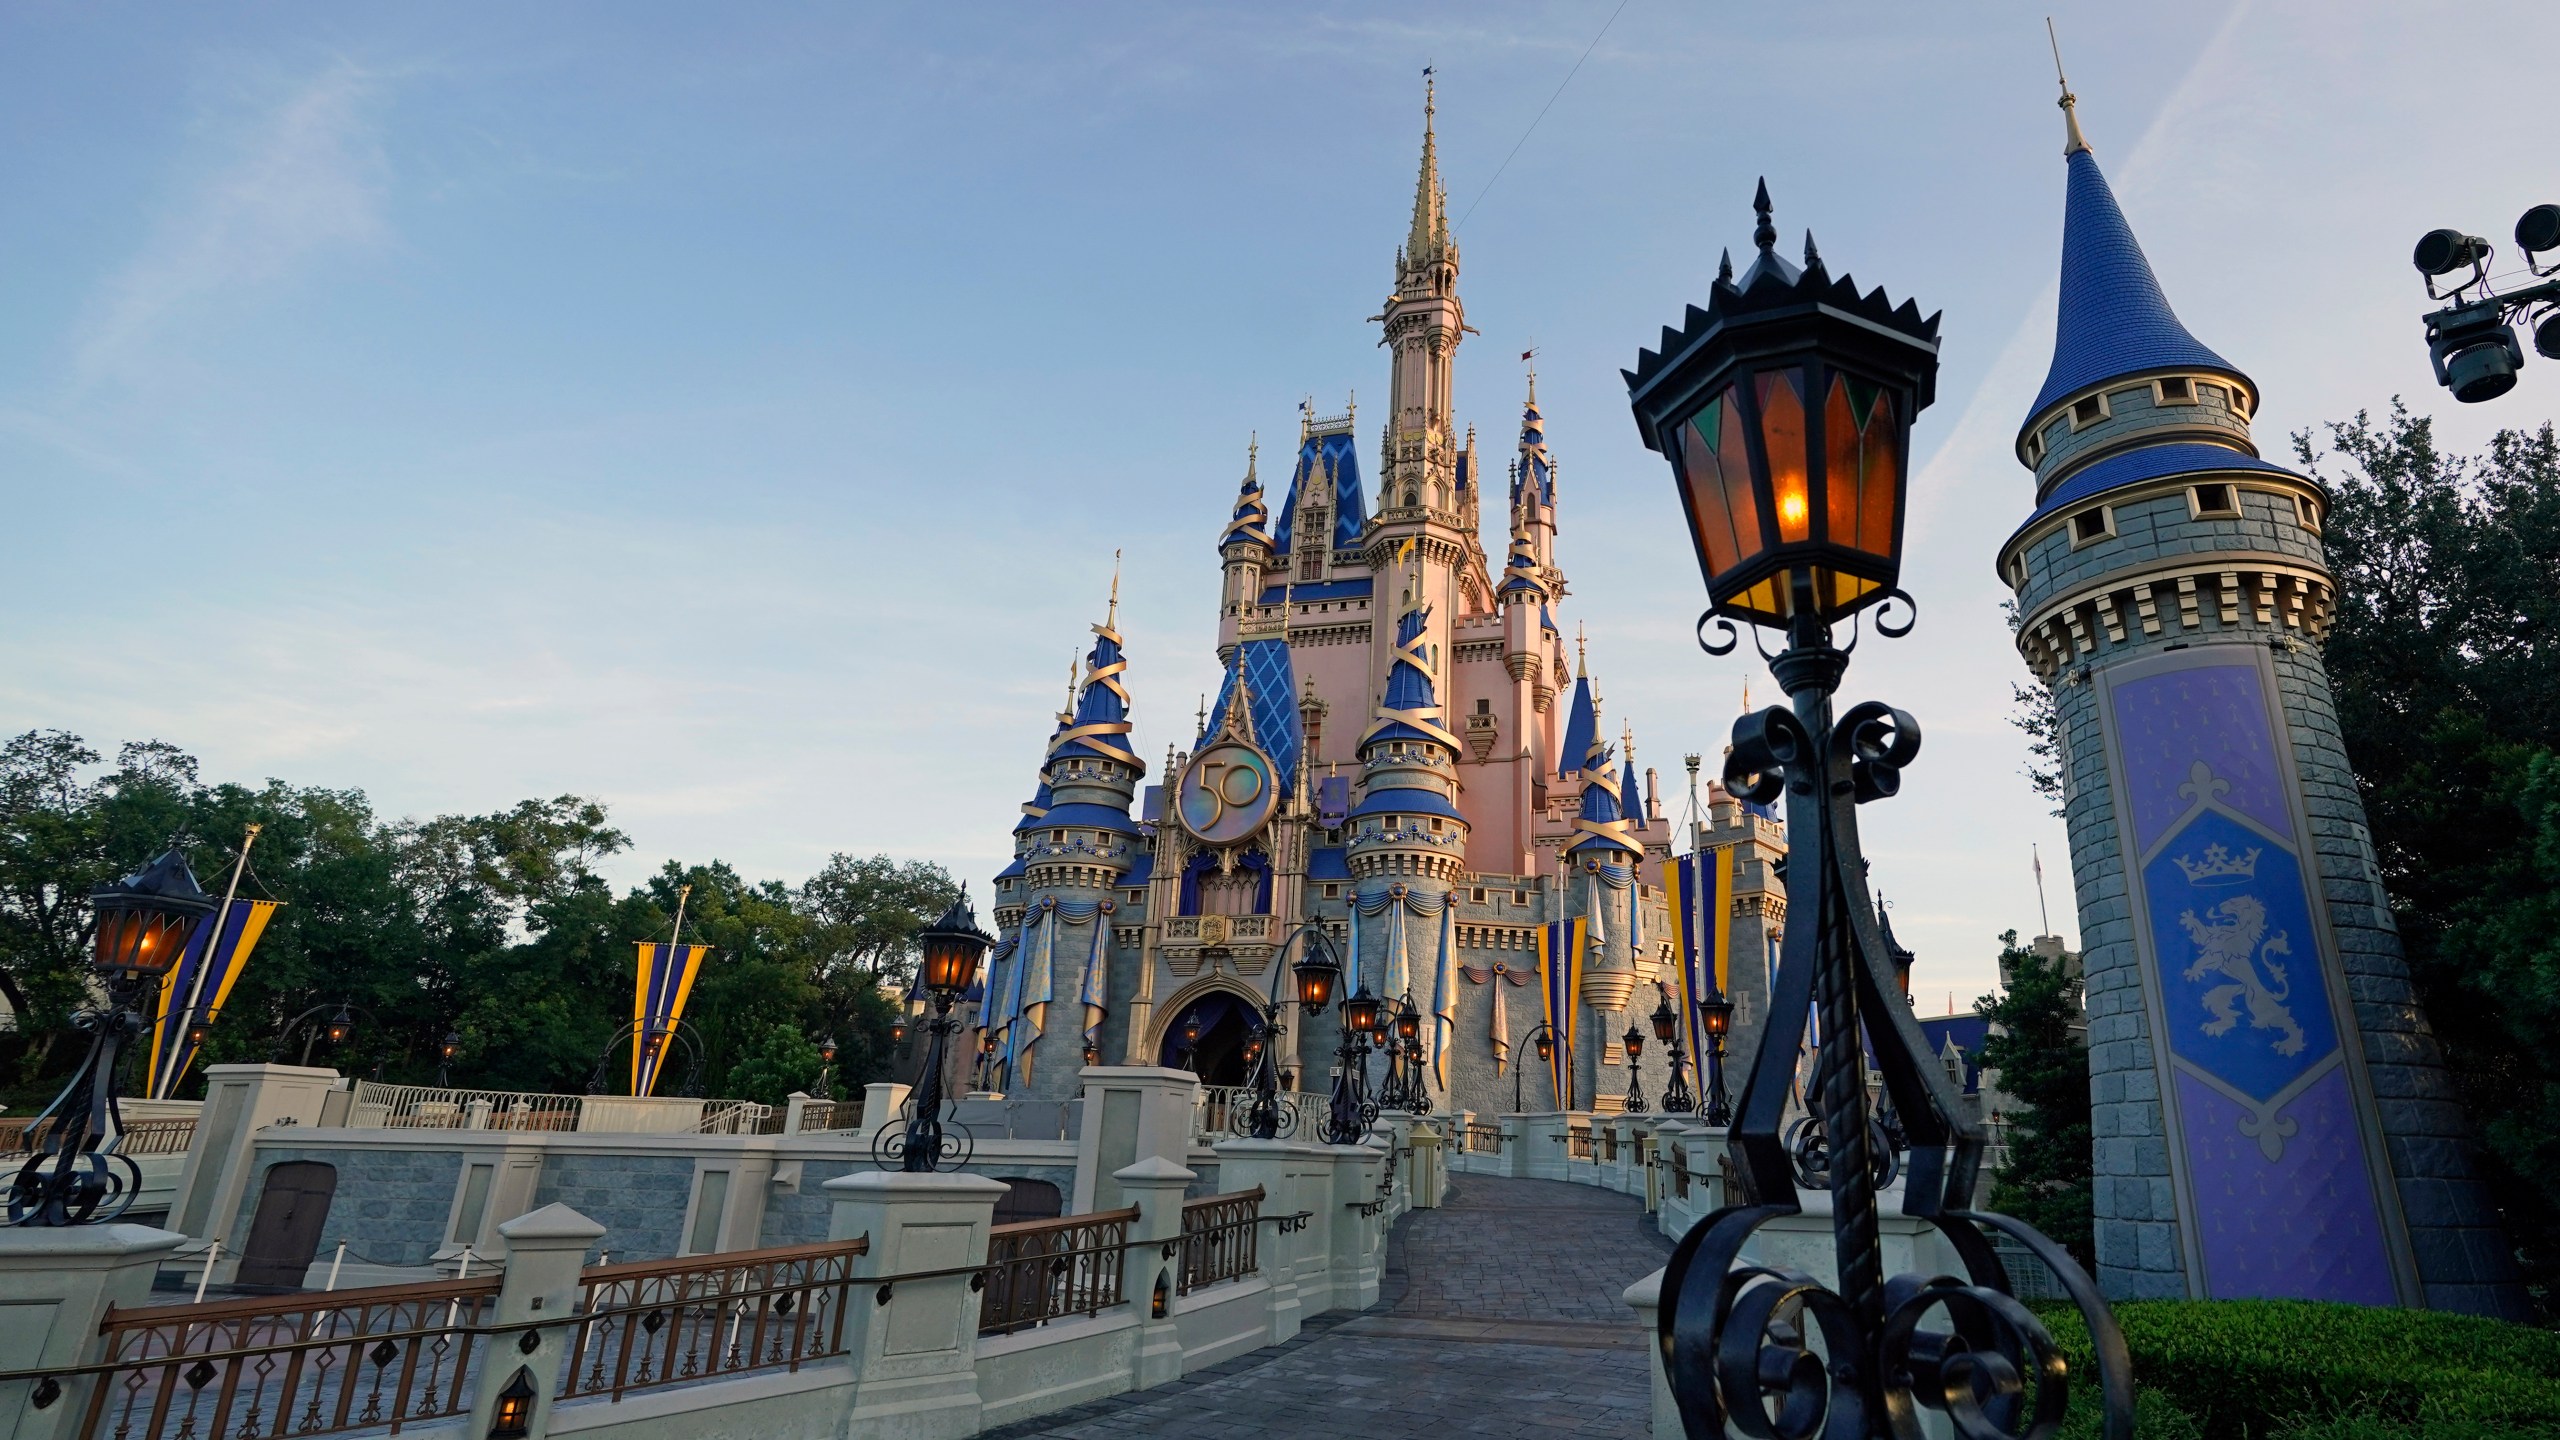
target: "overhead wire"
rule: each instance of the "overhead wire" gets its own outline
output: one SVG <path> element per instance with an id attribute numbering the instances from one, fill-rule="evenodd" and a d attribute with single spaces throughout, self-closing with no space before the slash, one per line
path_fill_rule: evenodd
<path id="1" fill-rule="evenodd" d="M 1453 228 L 1461 230 L 1518 153 L 1588 59 L 1631 0 L 1620 0 L 1619 4 L 1529 125 Z"/>

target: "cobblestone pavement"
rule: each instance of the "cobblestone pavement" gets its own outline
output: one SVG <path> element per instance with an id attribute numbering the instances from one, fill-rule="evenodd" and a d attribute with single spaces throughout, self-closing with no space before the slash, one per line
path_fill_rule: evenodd
<path id="1" fill-rule="evenodd" d="M 1378 1308 L 1313 1317 L 1295 1341 L 1192 1373 L 1174 1384 L 1097 1402 L 986 1433 L 993 1440 L 1130 1440 L 1153 1436 L 1200 1440 L 1397 1435 L 1640 1437 L 1650 1435 L 1649 1356 L 1620 1295 L 1626 1285 L 1661 1266 L 1670 1250 L 1634 1197 L 1559 1182 L 1453 1174 L 1443 1208 L 1409 1213 L 1390 1236 Z"/>

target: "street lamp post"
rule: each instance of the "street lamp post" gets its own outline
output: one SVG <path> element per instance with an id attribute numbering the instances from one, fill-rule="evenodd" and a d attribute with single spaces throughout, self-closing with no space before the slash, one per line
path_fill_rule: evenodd
<path id="1" fill-rule="evenodd" d="M 1546 1021 L 1540 1021 L 1525 1038 L 1534 1049 L 1541 1063 L 1547 1063 L 1551 1058 L 1554 1041 L 1552 1028 Z M 1525 1113 L 1522 1087 L 1523 1071 L 1515 1066 L 1514 1070 L 1515 1084 L 1515 1114 Z M 1559 1111 L 1563 1107 L 1559 1099 Z"/>
<path id="2" fill-rule="evenodd" d="M 298 1063 L 308 1067 L 314 1047 L 324 1038 L 333 1049 L 345 1043 L 356 1031 L 356 1013 L 361 1011 L 367 1021 L 375 1019 L 369 1010 L 342 1001 L 335 1004 L 323 1002 L 310 1007 L 289 1021 L 280 1032 L 274 1053 L 277 1064 L 291 1047 L 294 1036 L 298 1033 L 304 1036 Z M 325 1020 L 321 1018 L 324 1012 L 330 1012 Z"/>
<path id="3" fill-rule="evenodd" d="M 945 1098 L 944 1073 L 948 1040 L 962 1025 L 950 1015 L 953 1005 L 974 979 L 980 961 L 995 939 L 977 926 L 965 886 L 942 917 L 917 933 L 922 953 L 922 980 L 933 1010 L 922 1022 L 929 1037 L 926 1060 L 916 1086 L 903 1111 L 904 1129 L 884 1126 L 875 1145 L 875 1161 L 908 1173 L 926 1173 L 965 1165 L 970 1149 L 965 1129 L 956 1134 L 945 1131 L 942 1114 Z"/>
<path id="4" fill-rule="evenodd" d="M 839 1048 L 836 1040 L 831 1034 L 821 1040 L 818 1047 L 822 1063 L 813 1087 L 812 1099 L 830 1100 L 834 1067 Z M 893 1046 L 899 1038 L 895 1032 L 903 1027 L 893 1024 Z"/>
<path id="5" fill-rule="evenodd" d="M 1803 268 L 1779 258 L 1766 185 L 1755 196 L 1757 258 L 1738 281 L 1726 263 L 1708 297 L 1625 375 L 1641 438 L 1669 461 L 1711 603 L 1697 630 L 1709 654 L 1729 654 L 1741 641 L 1736 622 L 1783 635 L 1784 649 L 1765 656 L 1789 702 L 1737 721 L 1723 783 L 1738 800 L 1765 804 L 1785 794 L 1791 843 L 1782 961 L 1729 1142 L 1743 1199 L 1705 1218 L 1681 1240 L 1663 1274 L 1659 1326 L 1667 1377 L 1689 1434 L 1767 1433 L 1774 1402 L 1783 1434 L 1837 1439 L 1921 1433 L 1919 1411 L 1939 1410 L 1965 1434 L 2045 1434 L 2063 1415 L 2069 1378 L 2046 1327 L 2014 1298 L 1984 1229 L 2008 1234 L 2054 1270 L 2082 1312 L 2098 1359 L 2108 1440 L 2132 1436 L 2131 1379 L 2123 1337 L 2094 1287 L 2065 1250 L 2020 1221 L 1968 1209 L 1983 1151 L 1895 987 L 1864 877 L 1855 806 L 1893 795 L 1921 740 L 1911 715 L 1872 701 L 1834 717 L 1831 701 L 1851 657 L 1833 631 L 1875 606 L 1877 633 L 1898 639 L 1917 617 L 1899 584 L 1911 419 L 1934 398 L 1939 322 L 1828 273 L 1808 237 Z M 1761 1225 L 1800 1212 L 1794 1169 L 1780 1130 L 1808 1014 L 1819 1005 L 1820 1035 L 1812 1102 L 1828 1141 L 1835 1281 L 1831 1286 L 1740 1259 Z M 1863 1055 L 1870 1048 L 1913 1143 L 1903 1213 L 1935 1224 L 1970 1277 L 1884 1275 Z"/>
<path id="6" fill-rule="evenodd" d="M 1341 1036 L 1325 1134 L 1326 1143 L 1341 1145 L 1359 1144 L 1375 1121 L 1381 1106 L 1368 1092 L 1366 1069 L 1370 1036 L 1384 1029 L 1382 1002 L 1362 982 L 1354 993 L 1341 1000 L 1339 1010 Z"/>
<path id="7" fill-rule="evenodd" d="M 1720 1129 L 1729 1127 L 1732 1121 L 1732 1111 L 1724 1074 L 1725 1044 L 1735 1006 L 1720 991 L 1700 1005 L 1707 1040 L 1706 1077 L 1707 1092 L 1702 1117 L 1710 1127 Z"/>
<path id="8" fill-rule="evenodd" d="M 124 1131 L 115 1087 L 122 1048 L 144 1028 L 143 1004 L 185 952 L 195 929 L 216 903 L 199 888 L 181 853 L 173 847 L 140 872 L 92 891 L 92 963 L 105 980 L 106 1006 L 81 1010 L 72 1023 L 93 1036 L 87 1056 L 56 1099 L 37 1116 L 27 1135 L 33 1154 L 12 1179 L 8 1196 L 9 1221 L 17 1225 L 51 1227 L 114 1221 L 132 1204 L 143 1183 L 137 1163 L 114 1148 Z"/>
<path id="9" fill-rule="evenodd" d="M 1271 974 L 1258 1033 L 1248 1042 L 1249 1095 L 1238 1120 L 1249 1139 L 1273 1140 L 1296 1128 L 1298 1113 L 1296 1105 L 1283 1105 L 1279 1097 L 1289 1078 L 1279 1068 L 1278 1039 L 1286 1030 L 1279 1022 L 1289 1001 L 1281 995 L 1280 982 L 1284 970 L 1291 977 L 1295 1000 L 1306 1017 L 1321 1014 L 1331 1002 L 1342 971 L 1321 921 L 1307 921 L 1298 926 L 1275 951 L 1269 965 Z M 1283 965 L 1292 947 L 1301 947 L 1295 965 Z"/>
<path id="10" fill-rule="evenodd" d="M 1639 1062 L 1644 1045 L 1645 1036 L 1640 1028 L 1632 1024 L 1622 1039 L 1629 1070 L 1629 1083 L 1623 1109 L 1623 1113 L 1640 1114 L 1646 1112 L 1647 1104 L 1641 1090 Z"/>
<path id="11" fill-rule="evenodd" d="M 437 1084 L 438 1088 L 450 1088 L 450 1066 L 461 1045 L 461 1038 L 457 1031 L 448 1030 L 439 1043 L 439 1066 Z"/>
<path id="12" fill-rule="evenodd" d="M 1663 1111 L 1670 1114 L 1684 1114 L 1694 1112 L 1697 1106 L 1686 1075 L 1686 1057 L 1680 1042 L 1679 1017 L 1673 1009 L 1667 989 L 1657 982 L 1659 1002 L 1649 1018 L 1656 1038 L 1666 1045 L 1669 1076 L 1662 1102 Z"/>

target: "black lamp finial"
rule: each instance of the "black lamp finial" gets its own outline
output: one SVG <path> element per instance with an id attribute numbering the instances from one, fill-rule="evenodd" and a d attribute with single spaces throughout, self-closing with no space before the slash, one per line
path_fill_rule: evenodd
<path id="1" fill-rule="evenodd" d="M 1758 219 L 1753 238 L 1756 245 L 1763 252 L 1772 252 L 1778 236 L 1772 218 L 1773 206 L 1763 176 L 1758 183 L 1753 206 Z"/>

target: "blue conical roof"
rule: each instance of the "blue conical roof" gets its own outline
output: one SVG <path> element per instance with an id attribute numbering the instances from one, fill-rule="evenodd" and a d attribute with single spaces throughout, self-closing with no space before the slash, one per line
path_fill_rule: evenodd
<path id="1" fill-rule="evenodd" d="M 1597 712 L 1587 676 L 1577 676 L 1559 757 L 1558 775 L 1572 774 L 1581 769 L 1597 742 Z"/>
<path id="2" fill-rule="evenodd" d="M 1119 635 L 1111 622 L 1094 627 L 1097 641 L 1087 657 L 1087 672 L 1072 724 L 1052 740 L 1051 757 L 1088 756 L 1118 761 L 1144 771 L 1144 766 L 1128 745 L 1130 696 L 1120 677 L 1126 666 Z"/>
<path id="3" fill-rule="evenodd" d="M 2027 423 L 2067 396 L 2118 377 L 2166 369 L 2195 368 L 2214 370 L 2247 380 L 2234 366 L 2194 338 L 2176 317 L 2093 154 L 2083 146 L 2070 152 L 2067 203 L 2055 349 L 2048 375 L 2028 414 Z"/>
<path id="4" fill-rule="evenodd" d="M 1638 776 L 1630 753 L 1624 763 L 1619 790 L 1621 815 L 1628 821 L 1632 830 L 1641 831 L 1645 828 L 1645 813 L 1638 782 Z"/>

